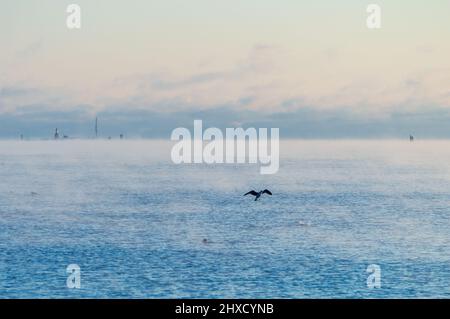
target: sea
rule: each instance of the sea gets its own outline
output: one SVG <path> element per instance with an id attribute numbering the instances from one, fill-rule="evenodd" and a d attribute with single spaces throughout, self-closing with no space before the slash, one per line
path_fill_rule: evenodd
<path id="1" fill-rule="evenodd" d="M 174 164 L 171 159 L 172 142 L 163 140 L 48 140 L 22 141 L 0 140 L 0 298 L 450 298 L 450 140 L 280 140 L 280 170 L 274 175 L 261 175 L 259 164 Z M 247 191 L 269 189 L 273 195 L 264 194 L 257 202 L 252 196 L 243 196 Z M 69 265 L 77 265 L 80 269 L 75 274 Z"/>

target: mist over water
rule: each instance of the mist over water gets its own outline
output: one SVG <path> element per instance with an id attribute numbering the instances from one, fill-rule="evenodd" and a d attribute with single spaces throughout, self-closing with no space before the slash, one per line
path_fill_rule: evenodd
<path id="1" fill-rule="evenodd" d="M 118 141 L 67 140 L 63 141 L 0 141 L 0 297 L 39 298 L 43 297 L 86 298 L 124 297 L 135 298 L 225 298 L 394 297 L 450 297 L 450 141 L 351 140 L 331 141 L 284 140 L 280 146 L 280 169 L 276 175 L 259 175 L 259 164 L 197 164 L 175 165 L 170 159 L 171 142 L 151 140 L 124 140 Z M 67 289 L 66 266 L 77 263 L 81 268 L 81 289 Z M 377 263 L 381 268 L 381 289 L 368 289 L 366 267 Z M 242 195 L 252 189 L 258 190 L 269 188 L 274 196 L 263 195 L 258 202 Z"/>

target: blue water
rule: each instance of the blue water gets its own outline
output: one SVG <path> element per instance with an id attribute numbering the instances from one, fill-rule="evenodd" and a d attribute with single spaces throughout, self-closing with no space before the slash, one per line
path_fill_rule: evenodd
<path id="1" fill-rule="evenodd" d="M 279 173 L 261 176 L 257 165 L 174 165 L 170 159 L 170 143 L 162 141 L 0 141 L 0 298 L 180 298 L 309 298 L 450 297 L 450 141 L 296 141 L 282 141 Z M 77 263 L 81 268 L 81 289 L 66 288 L 66 266 Z M 370 263 L 381 266 L 381 288 L 368 289 L 366 268 Z M 268 188 L 274 193 L 272 197 L 265 195 L 257 202 L 241 195 L 250 190 Z"/>

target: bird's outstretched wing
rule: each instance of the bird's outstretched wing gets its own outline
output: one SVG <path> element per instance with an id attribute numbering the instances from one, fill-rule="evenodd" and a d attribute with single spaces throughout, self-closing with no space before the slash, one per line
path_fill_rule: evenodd
<path id="1" fill-rule="evenodd" d="M 269 195 L 272 195 L 272 191 L 271 193 L 270 191 L 266 189 L 262 192 L 267 194 Z"/>
<path id="2" fill-rule="evenodd" d="M 252 190 L 253 191 L 250 191 L 243 195 L 245 196 L 250 194 L 251 195 L 256 196 L 258 193 L 256 191 Z"/>

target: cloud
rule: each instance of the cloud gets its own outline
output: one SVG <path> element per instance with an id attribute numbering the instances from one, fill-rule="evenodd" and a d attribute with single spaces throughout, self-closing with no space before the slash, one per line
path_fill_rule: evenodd
<path id="1" fill-rule="evenodd" d="M 175 74 L 166 70 L 144 74 L 135 74 L 115 79 L 103 92 L 114 92 L 115 96 L 104 99 L 99 104 L 120 104 L 134 101 L 136 106 L 146 104 L 148 108 L 155 110 L 154 107 L 171 104 L 175 107 L 169 111 L 178 111 L 188 109 L 192 107 L 203 109 L 214 108 L 220 105 L 227 105 L 231 107 L 240 108 L 244 106 L 251 109 L 276 108 L 277 104 L 286 98 L 283 92 L 283 83 L 273 79 L 275 74 L 283 74 L 279 59 L 283 57 L 282 49 L 266 44 L 258 44 L 251 48 L 246 57 L 238 60 L 229 68 L 214 69 L 186 74 Z"/>
<path id="2" fill-rule="evenodd" d="M 65 124 L 74 135 L 86 136 L 92 125 L 87 123 L 99 113 L 106 122 L 104 127 L 111 136 L 122 130 L 138 136 L 151 137 L 165 136 L 174 126 L 189 125 L 197 117 L 213 124 L 233 126 L 237 123 L 254 126 L 280 127 L 286 137 L 348 137 L 401 136 L 420 127 L 422 136 L 446 136 L 441 119 L 447 119 L 450 106 L 450 92 L 445 83 L 450 83 L 450 70 L 445 68 L 412 72 L 390 77 L 370 74 L 341 76 L 337 74 L 326 76 L 321 74 L 331 74 L 333 70 L 322 70 L 323 65 L 309 66 L 304 63 L 294 64 L 295 54 L 281 47 L 268 44 L 255 44 L 241 59 L 237 59 L 226 68 L 204 66 L 193 70 L 176 73 L 167 69 L 118 77 L 105 84 L 92 88 L 90 96 L 83 90 L 66 87 L 49 87 L 28 84 L 23 82 L 0 86 L 0 114 L 3 120 L 3 136 L 10 135 L 12 131 L 5 131 L 5 127 L 36 128 L 35 136 L 45 136 L 55 122 Z M 341 52 L 332 49 L 319 52 L 324 62 L 341 59 Z M 32 52 L 34 45 L 30 45 L 27 51 Z M 432 120 L 440 123 L 434 128 Z M 318 75 L 312 77 L 315 67 Z M 37 43 L 33 49 L 39 51 Z"/>
<path id="3" fill-rule="evenodd" d="M 25 47 L 21 49 L 16 52 L 16 57 L 20 59 L 30 58 L 39 52 L 43 49 L 43 41 L 44 40 L 40 39 L 31 43 Z"/>
<path id="4" fill-rule="evenodd" d="M 168 139 L 173 129 L 180 127 L 192 128 L 194 119 L 202 119 L 205 127 L 217 127 L 223 130 L 228 127 L 240 126 L 245 128 L 252 127 L 280 128 L 280 138 L 405 138 L 412 134 L 420 139 L 427 138 L 450 138 L 450 131 L 447 124 L 450 120 L 450 111 L 442 108 L 423 108 L 421 112 L 413 113 L 404 112 L 400 109 L 385 117 L 374 117 L 363 114 L 357 114 L 351 111 L 333 110 L 322 110 L 310 107 L 304 107 L 294 111 L 273 113 L 272 114 L 249 110 L 238 111 L 225 106 L 204 110 L 189 110 L 172 113 L 131 109 L 125 106 L 113 110 L 109 109 L 92 115 L 89 105 L 81 105 L 75 106 L 69 111 L 56 111 L 46 106 L 36 106 L 32 109 L 14 114 L 0 114 L 0 137 L 10 137 L 17 138 L 21 133 L 27 138 L 51 138 L 54 128 L 58 127 L 62 133 L 74 137 L 84 138 L 93 136 L 95 116 L 99 118 L 99 128 L 100 136 L 105 137 L 111 136 L 117 138 L 121 133 L 130 138 L 136 137 Z"/>
<path id="5" fill-rule="evenodd" d="M 207 73 L 202 73 L 196 74 L 185 79 L 172 81 L 156 80 L 152 80 L 152 86 L 154 89 L 169 90 L 185 87 L 193 85 L 197 85 L 207 83 L 211 83 L 209 82 L 222 79 L 227 75 L 220 72 L 209 72 Z"/>
<path id="6" fill-rule="evenodd" d="M 0 89 L 0 98 L 20 97 L 26 96 L 34 93 L 38 90 L 35 89 L 22 87 L 3 87 L 1 88 Z"/>
<path id="7" fill-rule="evenodd" d="M 50 108 L 62 108 L 67 105 L 65 91 L 57 88 L 43 88 L 31 87 L 20 85 L 14 85 L 10 86 L 6 86 L 0 87 L 0 114 L 5 113 L 19 113 L 28 108 L 32 108 L 36 105 L 46 105 Z"/>
<path id="8" fill-rule="evenodd" d="M 319 52 L 319 59 L 323 64 L 309 65 L 302 60 L 300 64 L 296 59 L 304 59 L 297 54 L 277 46 L 266 44 L 257 44 L 250 49 L 247 55 L 228 68 L 203 70 L 186 74 L 175 74 L 166 70 L 147 74 L 133 75 L 119 79 L 104 91 L 117 92 L 117 96 L 98 102 L 106 106 L 112 102 L 117 105 L 135 103 L 136 107 L 166 112 L 177 112 L 193 108 L 202 109 L 215 108 L 223 104 L 235 109 L 246 109 L 272 113 L 291 111 L 306 105 L 327 110 L 351 110 L 355 112 L 366 112 L 376 116 L 388 115 L 401 105 L 415 108 L 429 105 L 433 106 L 450 107 L 447 87 L 442 83 L 449 83 L 450 71 L 446 69 L 408 72 L 392 75 L 380 72 L 358 72 L 354 74 L 342 67 L 334 67 L 340 63 L 342 53 L 333 48 Z M 171 108 L 157 109 L 162 105 L 171 105 Z"/>

